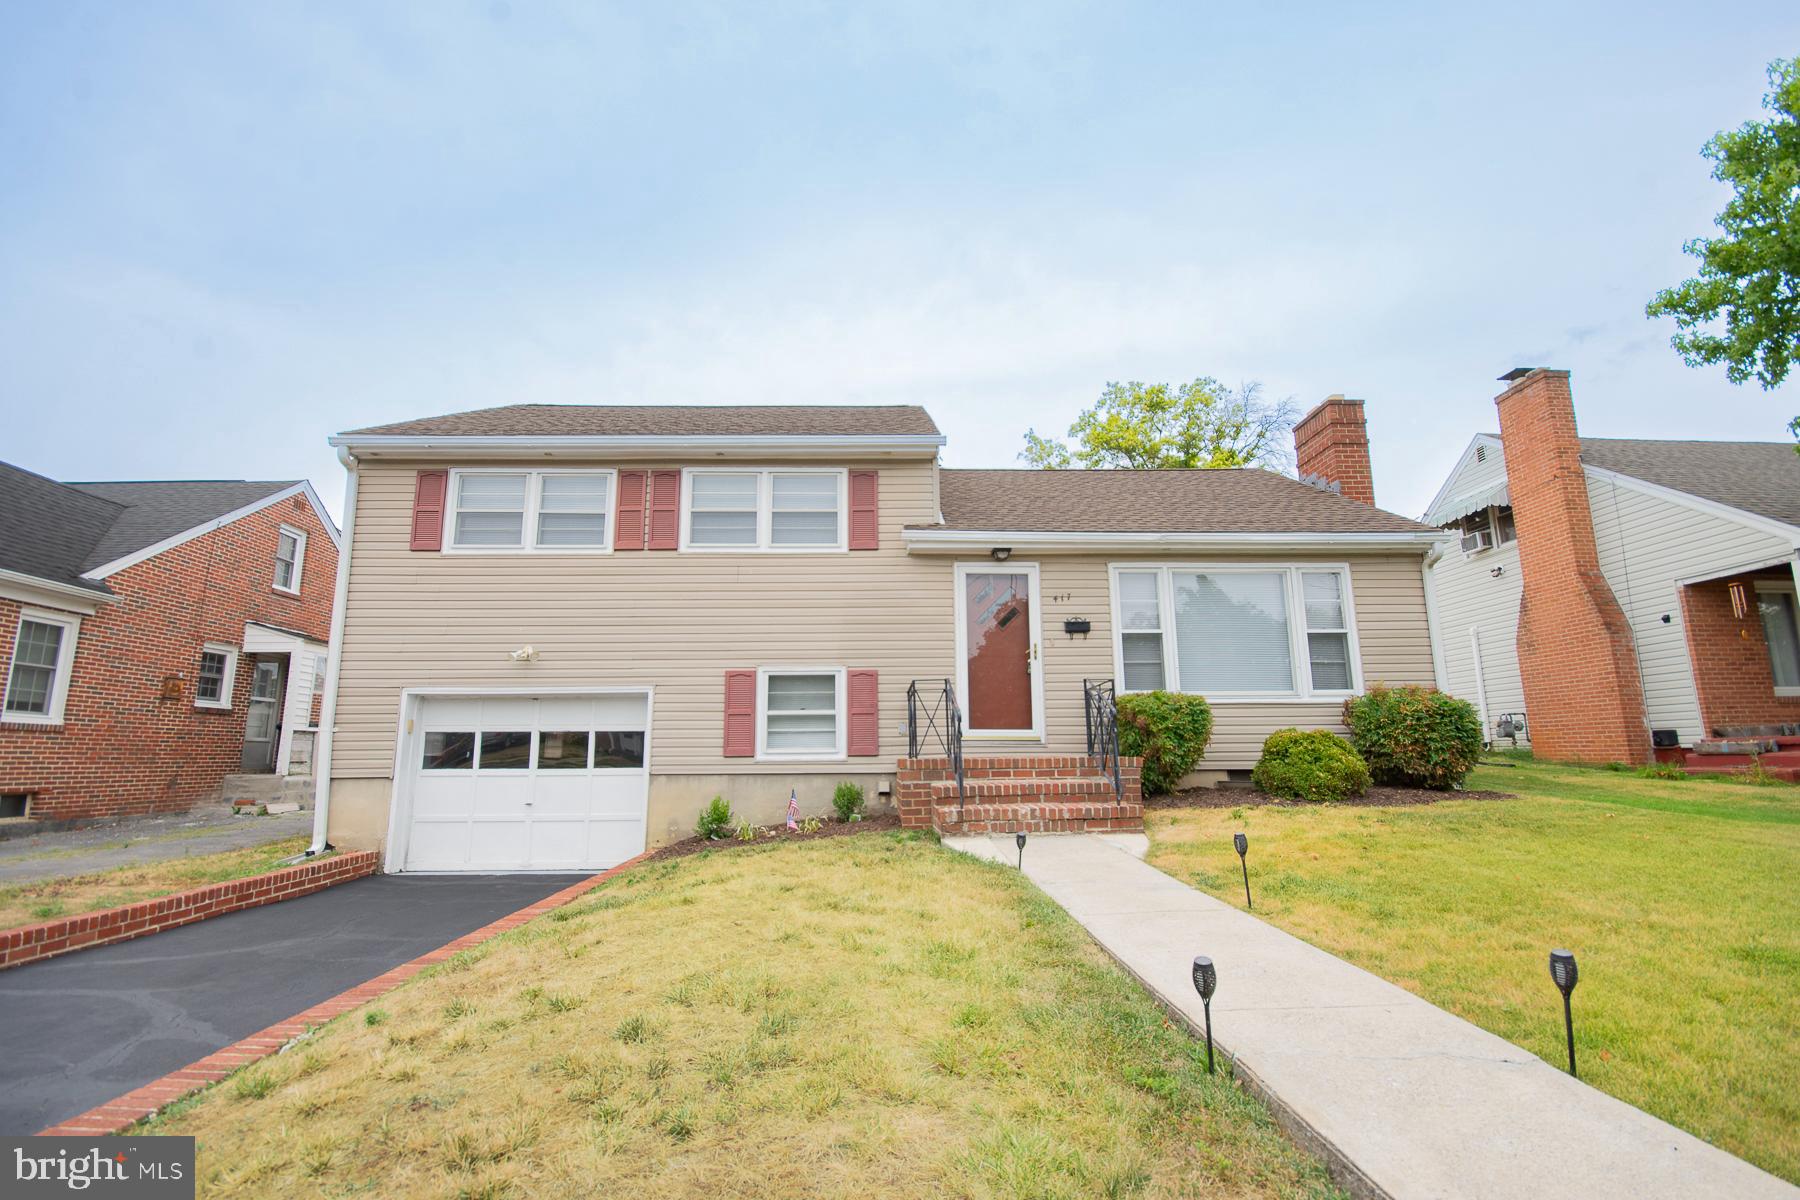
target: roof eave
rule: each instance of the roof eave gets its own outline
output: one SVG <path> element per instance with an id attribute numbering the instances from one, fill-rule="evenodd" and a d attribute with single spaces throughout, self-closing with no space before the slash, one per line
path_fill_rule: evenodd
<path id="1" fill-rule="evenodd" d="M 80 611 L 92 613 L 97 605 L 116 601 L 120 598 L 109 589 L 73 585 L 13 570 L 0 569 L 0 595 L 27 603 L 36 603 L 54 607 L 69 607 L 69 602 L 74 602 Z"/>
<path id="2" fill-rule="evenodd" d="M 664 458 L 685 453 L 736 458 L 754 455 L 808 457 L 857 455 L 933 456 L 947 443 L 944 435 L 729 435 L 696 437 L 687 435 L 475 436 L 423 435 L 368 435 L 349 433 L 330 437 L 329 443 L 359 458 L 439 456 L 453 456 L 488 459 L 528 459 L 563 454 L 604 455 L 613 459 Z"/>
<path id="3" fill-rule="evenodd" d="M 1294 550 L 1367 551 L 1400 550 L 1424 554 L 1433 545 L 1451 540 L 1455 535 L 1439 530 L 1379 532 L 1327 532 L 1323 531 L 1245 532 L 1024 531 L 909 528 L 902 531 L 902 540 L 910 553 L 962 553 L 1003 546 L 1015 552 L 1079 552 L 1165 550 Z"/>

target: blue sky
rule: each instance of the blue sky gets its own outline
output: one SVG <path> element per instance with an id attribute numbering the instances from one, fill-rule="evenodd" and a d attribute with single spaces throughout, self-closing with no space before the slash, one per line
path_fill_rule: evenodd
<path id="1" fill-rule="evenodd" d="M 1800 403 L 1794 383 L 1770 394 L 1682 364 L 1642 304 L 1689 272 L 1681 241 L 1707 232 L 1724 195 L 1697 152 L 1711 132 L 1758 115 L 1766 61 L 1800 51 L 1800 15 L 1790 3 L 1689 5 L 1284 6 L 1138 5 L 633 5 L 438 0 L 432 4 L 0 4 L 0 457 L 60 478 L 310 476 L 335 508 L 342 474 L 323 439 L 340 428 L 502 403 L 923 403 L 950 437 L 949 465 L 1013 465 L 1026 426 L 1057 432 L 1112 379 L 1258 381 L 1305 408 L 1334 391 L 1368 400 L 1378 501 L 1416 515 L 1474 431 L 1494 426 L 1495 375 L 1520 364 L 1571 368 L 1582 431 L 1593 435 L 1778 439 Z"/>

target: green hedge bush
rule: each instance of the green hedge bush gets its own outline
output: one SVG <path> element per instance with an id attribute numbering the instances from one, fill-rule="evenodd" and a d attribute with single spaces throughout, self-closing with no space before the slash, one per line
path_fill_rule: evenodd
<path id="1" fill-rule="evenodd" d="M 840 822 L 860 821 L 863 816 L 865 801 L 864 789 L 858 784 L 848 781 L 843 781 L 836 785 L 832 801 L 835 812 Z"/>
<path id="2" fill-rule="evenodd" d="M 1141 777 L 1144 795 L 1165 794 L 1203 758 L 1212 730 L 1213 719 L 1209 704 L 1201 697 L 1162 691 L 1123 694 L 1117 697 L 1118 729 L 1121 755 L 1143 758 Z"/>
<path id="3" fill-rule="evenodd" d="M 1276 797 L 1313 802 L 1338 802 L 1363 794 L 1371 783 L 1368 767 L 1347 742 L 1329 731 L 1288 728 L 1273 733 L 1265 741 L 1261 756 L 1252 773 L 1252 780 L 1261 791 Z"/>
<path id="4" fill-rule="evenodd" d="M 1351 732 L 1351 741 L 1368 765 L 1375 783 L 1446 790 L 1457 787 L 1475 766 L 1483 741 L 1481 722 L 1474 705 L 1431 688 L 1417 686 L 1389 687 L 1378 685 L 1344 703 L 1344 720 Z"/>

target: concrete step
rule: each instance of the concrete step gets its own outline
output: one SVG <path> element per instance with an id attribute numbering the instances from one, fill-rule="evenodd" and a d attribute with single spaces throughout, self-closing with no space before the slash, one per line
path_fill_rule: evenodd
<path id="1" fill-rule="evenodd" d="M 976 834 L 1118 832 L 1140 832 L 1144 829 L 1141 803 L 1075 798 L 1064 800 L 997 801 L 934 805 L 933 826 L 943 837 Z"/>
<path id="2" fill-rule="evenodd" d="M 1716 757 L 1696 763 L 1697 755 L 1682 767 L 1688 775 L 1736 775 L 1745 773 L 1749 766 L 1749 759 L 1740 764 L 1720 763 Z M 1765 757 L 1763 770 L 1771 777 L 1790 783 L 1800 783 L 1800 765 L 1770 765 Z"/>
<path id="3" fill-rule="evenodd" d="M 225 804 L 233 807 L 293 803 L 310 810 L 314 791 L 314 778 L 310 776 L 263 774 L 235 774 L 225 776 L 221 784 L 220 797 Z"/>

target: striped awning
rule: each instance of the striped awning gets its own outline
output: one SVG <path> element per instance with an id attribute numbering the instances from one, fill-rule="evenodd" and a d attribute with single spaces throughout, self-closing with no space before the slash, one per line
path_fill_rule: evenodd
<path id="1" fill-rule="evenodd" d="M 1435 505 L 1424 517 L 1424 523 L 1437 526 L 1443 526 L 1491 506 L 1510 506 L 1510 499 L 1507 482 L 1502 480 L 1485 488 L 1449 497 Z"/>

